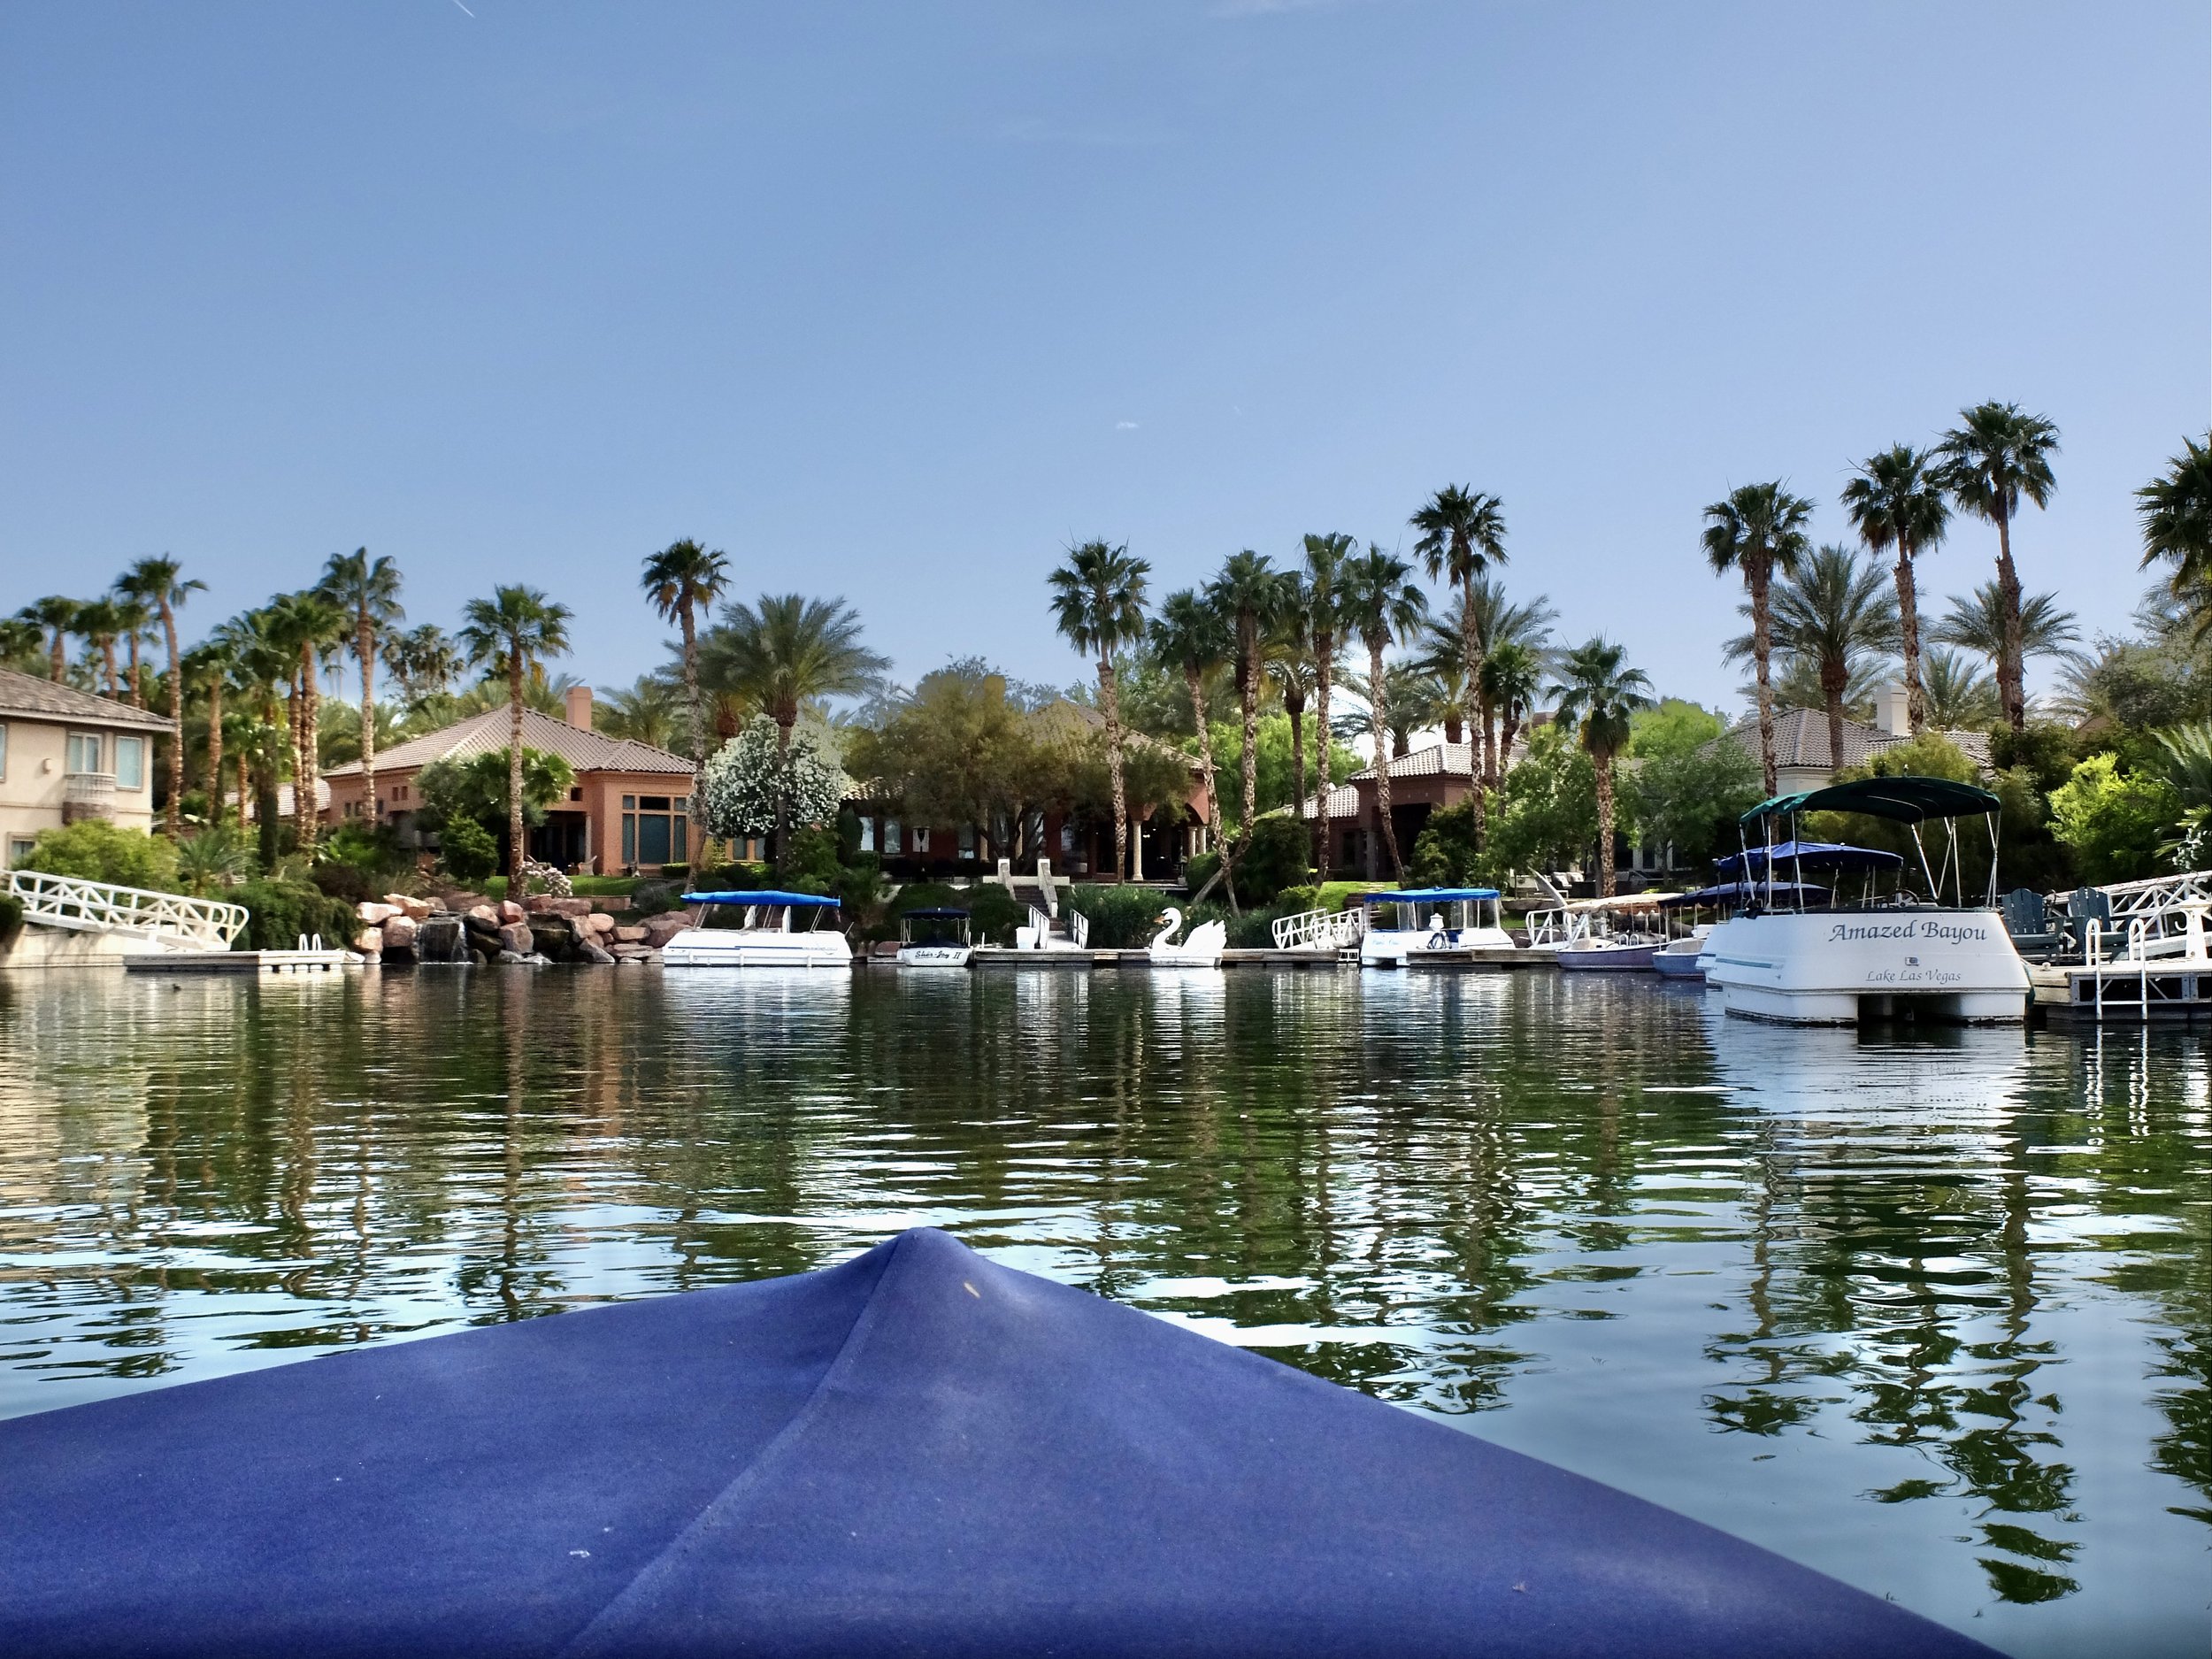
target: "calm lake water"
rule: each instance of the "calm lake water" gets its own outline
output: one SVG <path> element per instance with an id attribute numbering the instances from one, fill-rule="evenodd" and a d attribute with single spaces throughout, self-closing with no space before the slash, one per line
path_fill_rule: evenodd
<path id="1" fill-rule="evenodd" d="M 2020 1655 L 2204 1653 L 2212 1585 L 2212 1066 L 2200 1036 L 1962 1031 L 1887 1039 L 1729 1022 L 1694 987 L 1548 974 L 741 974 L 501 969 L 266 983 L 65 974 L 0 979 L 0 1416 L 378 1342 L 826 1264 L 914 1224 L 941 1225 L 989 1255 L 1264 1352 L 1732 1530 Z"/>

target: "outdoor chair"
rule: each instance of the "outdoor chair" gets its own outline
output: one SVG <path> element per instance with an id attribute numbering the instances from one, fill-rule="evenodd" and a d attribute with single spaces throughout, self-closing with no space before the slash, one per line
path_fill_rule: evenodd
<path id="1" fill-rule="evenodd" d="M 2001 898 L 2001 910 L 2008 935 L 2023 957 L 2047 956 L 2065 944 L 2065 933 L 2051 926 L 2044 896 L 2032 889 L 2022 888 L 2007 893 Z"/>

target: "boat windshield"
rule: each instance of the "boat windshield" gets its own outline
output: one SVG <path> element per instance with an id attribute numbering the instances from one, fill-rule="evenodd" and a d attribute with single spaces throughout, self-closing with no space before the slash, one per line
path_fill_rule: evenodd
<path id="1" fill-rule="evenodd" d="M 840 900 L 832 896 L 769 890 L 685 893 L 682 902 L 695 907 L 695 926 L 734 926 L 749 931 L 781 932 L 807 932 L 824 926 L 834 929 L 839 924 Z M 736 911 L 738 919 L 734 923 L 710 920 L 710 913 L 718 910 Z"/>
<path id="2" fill-rule="evenodd" d="M 1740 855 L 1717 862 L 1717 870 L 1757 889 L 1746 910 L 1943 907 L 1947 895 L 1955 908 L 1967 908 L 1962 822 L 1978 817 L 1986 822 L 1989 854 L 1984 907 L 1995 907 L 2000 799 L 1987 789 L 1947 779 L 1903 776 L 1857 780 L 1824 788 L 1777 795 L 1753 807 L 1740 818 Z M 1801 815 L 1816 811 L 1861 814 L 1906 826 L 1917 858 L 1920 888 L 1910 885 L 1910 860 L 1885 849 L 1805 840 L 1798 831 Z M 1856 874 L 1858 882 L 1838 879 L 1826 890 L 1803 880 L 1806 871 L 1843 877 Z"/>

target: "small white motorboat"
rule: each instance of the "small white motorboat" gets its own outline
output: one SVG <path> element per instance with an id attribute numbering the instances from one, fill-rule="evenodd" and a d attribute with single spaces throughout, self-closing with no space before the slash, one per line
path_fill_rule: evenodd
<path id="1" fill-rule="evenodd" d="M 1501 893 L 1494 887 L 1378 890 L 1361 895 L 1369 919 L 1360 943 L 1363 967 L 1394 968 L 1405 966 L 1409 956 L 1484 949 L 1517 949 L 1516 940 L 1502 925 Z"/>
<path id="2" fill-rule="evenodd" d="M 663 966 L 775 967 L 851 967 L 852 949 L 839 926 L 841 903 L 835 897 L 764 890 L 685 894 L 682 901 L 694 908 L 693 925 L 671 938 L 662 950 Z M 733 910 L 740 912 L 736 925 L 708 926 L 709 918 Z"/>
<path id="3" fill-rule="evenodd" d="M 1671 893 L 1648 893 L 1565 902 L 1552 910 L 1532 913 L 1528 922 L 1531 944 L 1555 946 L 1557 966 L 1569 972 L 1645 972 L 1653 969 L 1655 954 L 1669 942 L 1661 909 L 1684 896 Z"/>
<path id="4" fill-rule="evenodd" d="M 927 908 L 908 910 L 899 915 L 900 947 L 895 960 L 899 967 L 964 969 L 970 966 L 973 952 L 969 910 L 957 908 Z"/>
<path id="5" fill-rule="evenodd" d="M 1746 841 L 1738 868 L 1762 889 L 1756 900 L 1716 931 L 1707 943 L 1707 981 L 1719 991 L 1727 1014 L 1803 1024 L 1854 1024 L 1870 1018 L 1906 1017 L 1977 1023 L 2024 1021 L 2030 995 L 2030 977 L 1997 906 L 1997 795 L 1972 785 L 1943 779 L 1905 776 L 1867 779 L 1776 797 L 1754 807 L 1740 822 Z M 1891 853 L 1803 841 L 1796 827 L 1801 814 L 1823 811 L 1862 814 L 1908 826 L 1918 856 L 1926 896 L 1905 887 L 1904 860 Z M 1990 851 L 1986 891 L 1979 906 L 1966 902 L 1958 823 L 1974 816 L 1987 819 Z M 1855 902 L 1809 903 L 1801 872 L 1822 868 L 1867 870 L 1868 879 Z M 1921 827 L 1931 820 L 1946 826 L 1944 844 L 1932 862 Z M 1894 891 L 1878 892 L 1875 877 L 1893 867 L 1900 880 Z M 1766 840 L 1755 849 L 1747 839 L 1756 829 Z"/>
<path id="6" fill-rule="evenodd" d="M 1219 968 L 1225 944 L 1226 926 L 1218 921 L 1204 923 L 1194 929 L 1187 939 L 1178 940 L 1185 918 L 1181 910 L 1170 906 L 1161 913 L 1162 931 L 1148 946 L 1148 954 L 1154 967 Z"/>

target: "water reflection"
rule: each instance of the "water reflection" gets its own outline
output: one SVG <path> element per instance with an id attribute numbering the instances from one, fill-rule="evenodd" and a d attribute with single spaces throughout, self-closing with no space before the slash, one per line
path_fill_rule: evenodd
<path id="1" fill-rule="evenodd" d="M 2212 1517 L 2212 1225 L 2206 1193 L 2212 1110 L 2204 1045 L 2169 1033 L 2093 1040 L 1972 1030 L 1885 1040 L 1724 1021 L 1695 990 L 1597 975 L 669 972 L 476 972 L 242 984 L 80 978 L 0 981 L 0 1410 L 19 1411 L 322 1349 L 816 1265 L 918 1221 L 949 1226 L 1004 1260 L 1094 1288 L 1689 1509 L 2021 1651 L 2067 1652 L 2094 1630 L 2146 1653 L 2202 1628 L 2193 1578 Z"/>

